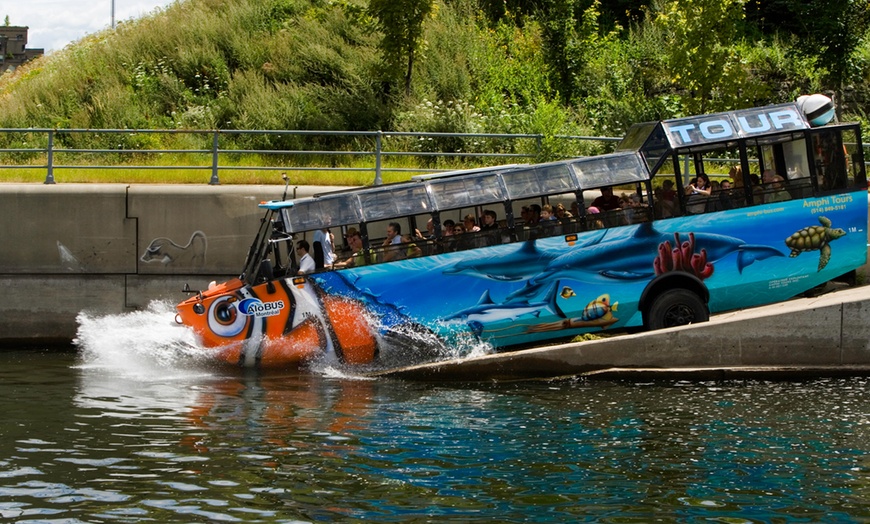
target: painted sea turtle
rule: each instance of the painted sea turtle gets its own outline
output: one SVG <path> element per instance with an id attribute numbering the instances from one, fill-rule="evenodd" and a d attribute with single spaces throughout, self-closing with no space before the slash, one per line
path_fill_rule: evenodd
<path id="1" fill-rule="evenodd" d="M 835 229 L 831 227 L 832 223 L 828 218 L 822 216 L 818 218 L 821 226 L 808 226 L 794 233 L 785 240 L 785 244 L 791 249 L 790 257 L 796 257 L 802 252 L 816 250 L 820 250 L 820 258 L 818 268 L 820 272 L 827 264 L 830 259 L 831 253 L 830 242 L 845 235 L 845 231 L 839 228 Z"/>

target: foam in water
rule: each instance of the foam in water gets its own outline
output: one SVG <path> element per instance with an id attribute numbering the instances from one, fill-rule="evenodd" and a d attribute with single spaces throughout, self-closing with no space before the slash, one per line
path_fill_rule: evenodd
<path id="1" fill-rule="evenodd" d="M 193 332 L 175 322 L 175 310 L 173 305 L 166 302 L 153 302 L 144 310 L 114 315 L 95 316 L 82 312 L 77 317 L 78 326 L 77 335 L 73 342 L 79 348 L 80 367 L 88 369 L 101 369 L 136 378 L 184 376 L 205 372 L 212 361 L 209 350 L 197 346 Z"/>
<path id="2" fill-rule="evenodd" d="M 366 319 L 369 326 L 377 334 L 379 351 L 376 361 L 367 365 L 346 365 L 338 362 L 334 355 L 326 356 L 308 364 L 309 369 L 321 375 L 336 378 L 362 378 L 359 373 L 370 373 L 411 366 L 426 363 L 476 357 L 492 353 L 493 347 L 467 331 L 451 336 L 448 343 L 423 325 L 412 321 L 389 326 L 384 325 L 380 319 L 374 315 L 369 315 Z"/>
<path id="3" fill-rule="evenodd" d="M 155 300 L 144 310 L 112 315 L 97 316 L 82 312 L 77 316 L 78 328 L 74 343 L 79 349 L 80 367 L 91 370 L 103 370 L 114 375 L 143 380 L 180 378 L 213 374 L 219 369 L 225 369 L 225 364 L 219 364 L 213 357 L 213 350 L 199 346 L 192 331 L 176 323 L 174 304 Z M 429 362 L 480 356 L 491 352 L 492 348 L 472 335 L 457 337 L 447 345 L 436 335 L 419 324 L 411 323 L 387 327 L 379 325 L 378 319 L 369 318 L 369 323 L 379 334 L 379 359 L 370 366 L 345 366 L 329 355 L 308 364 L 308 370 L 332 378 L 350 378 L 360 371 L 384 370 Z"/>

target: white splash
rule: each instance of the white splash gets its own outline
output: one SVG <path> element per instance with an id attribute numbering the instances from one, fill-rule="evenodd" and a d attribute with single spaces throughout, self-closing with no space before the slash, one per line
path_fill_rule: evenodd
<path id="1" fill-rule="evenodd" d="M 126 377 L 146 380 L 152 377 L 163 379 L 207 373 L 206 368 L 211 359 L 207 350 L 197 346 L 193 332 L 175 322 L 175 310 L 172 304 L 165 302 L 153 302 L 144 310 L 114 315 L 94 316 L 82 311 L 77 318 L 78 326 L 77 335 L 73 342 L 79 349 L 80 367 L 84 369 L 98 369 L 112 372 Z"/>

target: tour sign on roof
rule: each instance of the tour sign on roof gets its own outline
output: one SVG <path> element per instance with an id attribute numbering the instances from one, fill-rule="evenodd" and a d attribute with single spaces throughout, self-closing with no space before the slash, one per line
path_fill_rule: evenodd
<path id="1" fill-rule="evenodd" d="M 811 127 L 795 103 L 790 103 L 773 106 L 663 121 L 662 124 L 672 148 L 700 145 L 712 142 L 719 142 L 732 139 L 750 137 L 756 135 L 780 131 L 790 131 L 807 129 Z"/>

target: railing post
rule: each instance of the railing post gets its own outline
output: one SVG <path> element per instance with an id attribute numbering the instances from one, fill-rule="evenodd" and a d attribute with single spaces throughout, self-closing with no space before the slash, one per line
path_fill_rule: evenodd
<path id="1" fill-rule="evenodd" d="M 219 147 L 219 130 L 215 130 L 213 134 L 212 151 L 212 172 L 210 181 L 208 185 L 220 185 L 218 173 L 219 157 L 218 149 Z"/>
<path id="2" fill-rule="evenodd" d="M 376 146 L 375 151 L 376 157 L 375 174 L 374 185 L 377 186 L 383 184 L 382 177 L 381 169 L 382 163 L 382 131 L 378 130 L 376 136 Z"/>
<path id="3" fill-rule="evenodd" d="M 53 146 L 54 130 L 49 130 L 48 133 L 47 158 L 47 174 L 45 179 L 44 184 L 55 184 L 55 180 L 53 174 Z"/>

